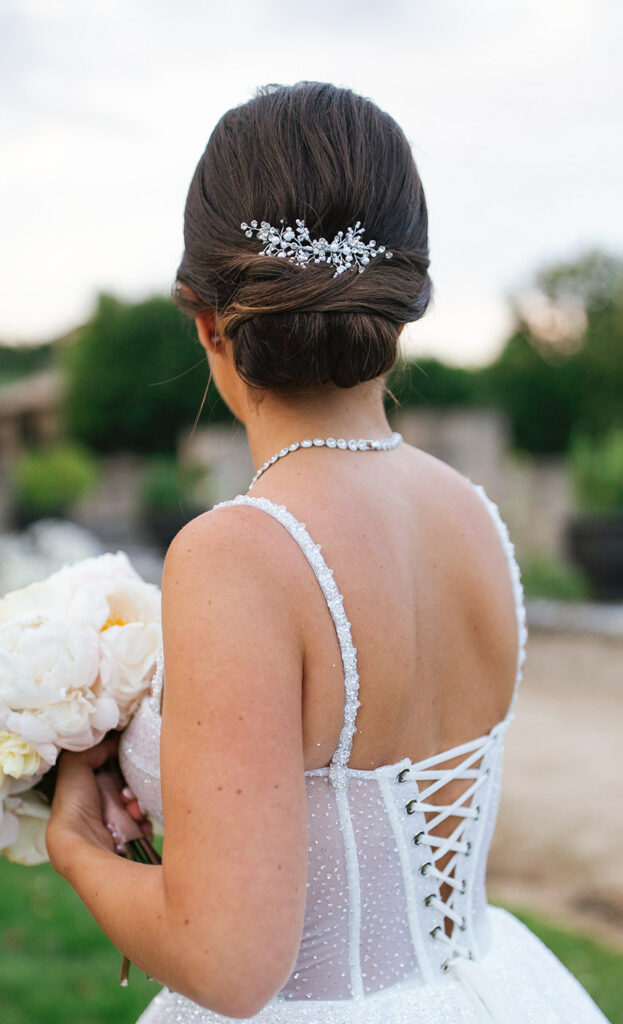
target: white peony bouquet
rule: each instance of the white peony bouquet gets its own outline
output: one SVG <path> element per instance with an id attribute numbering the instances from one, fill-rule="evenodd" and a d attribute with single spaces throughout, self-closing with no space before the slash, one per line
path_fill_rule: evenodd
<path id="1" fill-rule="evenodd" d="M 160 592 L 156 586 L 146 583 L 134 570 L 126 555 L 121 552 L 90 558 L 59 570 L 43 581 L 5 595 L 0 601 L 0 853 L 22 865 L 46 862 L 45 831 L 50 808 L 46 798 L 36 787 L 55 763 L 61 750 L 81 751 L 97 744 L 109 730 L 125 726 L 150 687 L 161 637 Z"/>

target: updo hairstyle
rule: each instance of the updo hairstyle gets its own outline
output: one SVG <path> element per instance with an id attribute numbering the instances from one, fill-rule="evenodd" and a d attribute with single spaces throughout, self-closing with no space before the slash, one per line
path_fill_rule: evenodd
<path id="1" fill-rule="evenodd" d="M 368 100 L 349 90 L 322 83 L 302 82 L 292 86 L 270 86 L 260 89 L 251 101 L 226 112 L 215 127 L 194 174 L 186 201 L 184 231 L 185 250 L 172 293 L 179 307 L 192 316 L 215 309 L 220 333 L 231 341 L 234 364 L 240 377 L 255 388 L 286 392 L 304 391 L 332 381 L 345 389 L 387 373 L 397 358 L 399 326 L 422 317 L 430 300 L 432 286 L 428 273 L 427 210 L 422 186 L 406 136 L 392 118 Z M 304 220 L 311 237 L 329 239 L 360 221 L 364 228 L 363 241 L 385 246 L 394 257 L 374 256 L 361 274 L 351 269 L 334 278 L 334 268 L 326 263 L 299 265 L 286 259 L 260 255 L 261 241 L 246 237 L 240 223 L 253 220 L 294 226 L 298 218 Z"/>

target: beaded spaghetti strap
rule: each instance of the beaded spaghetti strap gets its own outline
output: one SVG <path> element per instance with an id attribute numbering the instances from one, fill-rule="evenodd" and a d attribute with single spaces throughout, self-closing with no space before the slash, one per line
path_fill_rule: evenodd
<path id="1" fill-rule="evenodd" d="M 358 698 L 359 688 L 359 679 L 356 656 L 357 652 L 353 643 L 350 623 L 344 611 L 343 599 L 333 578 L 333 570 L 328 567 L 322 554 L 320 545 L 314 542 L 303 523 L 287 510 L 286 506 L 276 504 L 264 497 L 255 497 L 241 494 L 232 499 L 218 503 L 214 508 L 241 505 L 246 505 L 262 509 L 282 524 L 298 544 L 314 571 L 328 606 L 335 628 L 339 644 L 343 667 L 345 696 L 344 716 L 338 744 L 331 760 L 332 778 L 336 785 L 340 785 L 343 778 L 343 772 L 339 771 L 348 765 L 356 726 L 357 709 L 361 703 Z"/>
<path id="2" fill-rule="evenodd" d="M 512 697 L 507 716 L 510 717 L 523 672 L 523 665 L 526 657 L 527 627 L 524 594 L 520 571 L 515 554 L 515 549 L 510 537 L 508 529 L 500 514 L 498 506 L 490 499 L 482 486 L 470 480 L 471 485 L 487 507 L 501 541 L 507 561 L 511 580 L 517 621 L 518 643 L 516 677 Z"/>

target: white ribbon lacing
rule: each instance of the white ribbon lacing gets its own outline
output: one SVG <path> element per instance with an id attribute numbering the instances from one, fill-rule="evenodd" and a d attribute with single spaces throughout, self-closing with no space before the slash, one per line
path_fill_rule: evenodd
<path id="1" fill-rule="evenodd" d="M 490 774 L 487 755 L 504 731 L 506 720 L 486 735 L 406 768 L 399 775 L 399 781 L 417 781 L 419 790 L 418 796 L 408 802 L 405 809 L 408 814 L 419 812 L 430 815 L 425 827 L 413 837 L 416 845 L 425 844 L 431 848 L 431 859 L 421 867 L 421 874 L 449 887 L 450 893 L 444 901 L 436 891 L 425 898 L 426 905 L 435 909 L 452 922 L 451 935 L 447 934 L 443 924 L 436 925 L 431 932 L 432 937 L 448 946 L 448 955 L 441 966 L 444 971 L 451 972 L 469 993 L 481 1024 L 521 1024 L 500 987 L 473 957 L 472 951 L 462 940 L 468 923 L 455 905 L 458 896 L 466 893 L 467 881 L 460 873 L 461 859 L 472 855 L 472 841 L 463 837 L 470 822 L 479 820 L 482 812 L 475 795 L 488 782 Z M 463 780 L 471 783 L 451 804 L 435 802 L 434 797 L 453 780 Z M 449 818 L 458 818 L 458 823 L 447 837 L 435 835 L 434 831 Z M 461 761 L 454 768 L 442 768 L 443 763 L 461 756 Z M 448 854 L 452 854 L 442 869 L 439 865 Z"/>

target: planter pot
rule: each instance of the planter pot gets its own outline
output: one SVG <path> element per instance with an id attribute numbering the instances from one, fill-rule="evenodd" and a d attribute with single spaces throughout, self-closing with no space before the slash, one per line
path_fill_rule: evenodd
<path id="1" fill-rule="evenodd" d="M 166 550 L 177 533 L 182 529 L 184 525 L 201 512 L 207 511 L 205 508 L 197 509 L 189 507 L 183 514 L 178 508 L 169 510 L 147 510 L 144 515 L 145 524 L 154 542 L 161 548 Z"/>
<path id="2" fill-rule="evenodd" d="M 623 600 L 623 512 L 607 515 L 579 516 L 570 520 L 567 528 L 566 541 L 570 555 L 585 572 L 592 584 L 596 597 L 605 600 Z"/>
<path id="3" fill-rule="evenodd" d="M 11 526 L 16 532 L 21 532 L 33 524 L 43 519 L 66 519 L 70 518 L 67 508 L 53 510 L 48 512 L 34 511 L 23 506 L 15 505 L 11 510 L 10 516 Z"/>

